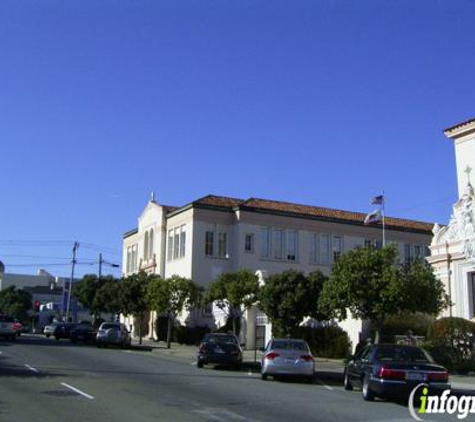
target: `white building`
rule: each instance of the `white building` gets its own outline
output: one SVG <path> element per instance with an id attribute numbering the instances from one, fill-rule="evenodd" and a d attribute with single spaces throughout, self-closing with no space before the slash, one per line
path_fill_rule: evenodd
<path id="1" fill-rule="evenodd" d="M 453 206 L 453 212 L 448 225 L 443 227 L 436 224 L 433 229 L 433 239 L 430 247 L 431 255 L 427 261 L 432 265 L 437 276 L 444 282 L 446 291 L 453 305 L 444 312 L 444 316 L 453 316 L 474 319 L 475 315 L 475 199 L 474 194 L 475 172 L 475 119 L 465 122 L 444 130 L 445 135 L 454 141 L 456 161 L 458 188 L 458 200 Z"/>
<path id="2" fill-rule="evenodd" d="M 270 275 L 291 268 L 308 273 L 317 269 L 328 275 L 332 265 L 342 253 L 367 244 L 382 245 L 382 229 L 380 225 L 366 226 L 362 223 L 366 214 L 320 207 L 253 198 L 247 200 L 210 195 L 180 207 L 160 206 L 152 196 L 138 220 L 138 228 L 123 234 L 123 270 L 125 276 L 141 270 L 167 277 L 176 274 L 192 279 L 200 285 L 206 286 L 222 273 L 244 268 Z M 422 259 L 427 253 L 432 234 L 432 225 L 422 222 L 386 217 L 386 240 L 398 244 L 401 260 Z M 271 334 L 265 317 L 254 308 L 247 312 L 244 330 L 246 347 L 253 348 L 256 335 L 255 328 L 257 323 L 257 336 L 267 340 Z M 194 312 L 188 320 L 195 324 L 214 326 L 223 324 L 221 316 L 208 309 Z M 349 334 L 354 346 L 358 342 L 363 330 L 363 323 L 359 321 L 346 321 L 341 325 Z"/>

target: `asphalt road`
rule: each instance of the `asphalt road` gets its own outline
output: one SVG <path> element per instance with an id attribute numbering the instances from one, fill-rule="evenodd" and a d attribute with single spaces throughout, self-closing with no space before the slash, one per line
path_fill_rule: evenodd
<path id="1" fill-rule="evenodd" d="M 313 385 L 297 382 L 262 381 L 259 375 L 246 370 L 238 372 L 221 368 L 206 367 L 198 370 L 192 361 L 152 352 L 111 349 L 99 349 L 90 346 L 73 345 L 67 340 L 58 341 L 35 336 L 23 336 L 14 343 L 0 340 L 0 422 L 59 421 L 63 422 L 180 421 L 332 421 L 413 421 L 405 405 L 382 401 L 364 402 L 359 391 L 347 392 L 342 389 L 340 380 L 335 373 L 319 373 Z M 447 420 L 447 414 L 437 419 L 425 417 L 425 420 Z"/>

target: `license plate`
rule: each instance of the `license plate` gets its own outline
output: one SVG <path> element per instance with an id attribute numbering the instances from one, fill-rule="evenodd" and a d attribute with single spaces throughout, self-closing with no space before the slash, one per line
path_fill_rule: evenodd
<path id="1" fill-rule="evenodd" d="M 295 361 L 294 359 L 290 358 L 286 358 L 285 361 L 287 363 L 294 363 Z"/>
<path id="2" fill-rule="evenodd" d="M 224 354 L 224 351 L 220 348 L 215 348 L 214 351 L 215 353 L 220 354 Z"/>
<path id="3" fill-rule="evenodd" d="M 423 381 L 425 379 L 424 374 L 420 373 L 408 373 L 408 380 L 417 381 Z"/>

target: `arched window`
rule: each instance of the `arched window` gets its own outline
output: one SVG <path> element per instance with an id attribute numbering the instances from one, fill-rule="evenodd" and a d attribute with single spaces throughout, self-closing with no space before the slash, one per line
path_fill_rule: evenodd
<path id="1" fill-rule="evenodd" d="M 145 232 L 144 247 L 144 260 L 146 260 L 148 259 L 149 245 L 149 239 L 148 232 L 149 231 Z"/>
<path id="2" fill-rule="evenodd" d="M 154 248 L 154 230 L 152 229 L 150 230 L 149 241 L 149 252 L 148 256 L 150 260 L 151 259 L 153 258 Z"/>

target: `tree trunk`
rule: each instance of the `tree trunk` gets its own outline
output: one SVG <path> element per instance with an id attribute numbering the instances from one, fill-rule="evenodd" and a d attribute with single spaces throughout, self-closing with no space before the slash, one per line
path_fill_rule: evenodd
<path id="1" fill-rule="evenodd" d="M 234 314 L 232 317 L 232 326 L 233 332 L 236 336 L 236 318 Z"/>
<path id="2" fill-rule="evenodd" d="M 170 349 L 171 347 L 171 342 L 172 324 L 172 316 L 170 312 L 168 315 L 168 319 L 167 336 L 167 349 Z"/>
<path id="3" fill-rule="evenodd" d="M 376 323 L 376 334 L 374 343 L 377 344 L 381 342 L 383 330 L 383 320 L 377 320 Z"/>
<path id="4" fill-rule="evenodd" d="M 139 345 L 142 345 L 142 320 L 143 318 L 141 314 L 139 317 Z"/>

